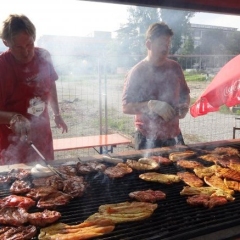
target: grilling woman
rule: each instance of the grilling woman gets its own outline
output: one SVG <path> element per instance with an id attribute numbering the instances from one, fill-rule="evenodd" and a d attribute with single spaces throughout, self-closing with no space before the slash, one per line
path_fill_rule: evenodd
<path id="1" fill-rule="evenodd" d="M 50 105 L 54 114 L 54 119 L 57 127 L 62 128 L 62 132 L 67 132 L 67 126 L 61 116 L 59 110 L 55 81 L 58 77 L 54 69 L 49 52 L 43 49 L 34 46 L 36 35 L 35 25 L 24 15 L 11 14 L 3 23 L 0 33 L 3 42 L 9 49 L 0 55 L 0 143 L 1 163 L 6 164 L 37 161 L 39 157 L 30 146 L 29 141 L 32 141 L 46 159 L 47 160 L 54 160 L 52 135 L 50 127 L 50 121 L 48 111 L 48 105 Z"/>
<path id="2" fill-rule="evenodd" d="M 187 85 L 180 65 L 175 61 L 169 59 L 168 55 L 171 44 L 171 40 L 173 33 L 171 29 L 164 22 L 151 24 L 146 33 L 146 40 L 145 44 L 147 49 L 147 56 L 133 67 L 128 73 L 125 80 L 122 99 L 123 113 L 135 115 L 135 125 L 136 129 L 135 136 L 135 149 L 146 149 L 167 146 L 172 146 L 178 144 L 184 144 L 183 139 L 179 125 L 179 120 L 185 117 L 189 109 L 190 97 L 190 91 Z"/>

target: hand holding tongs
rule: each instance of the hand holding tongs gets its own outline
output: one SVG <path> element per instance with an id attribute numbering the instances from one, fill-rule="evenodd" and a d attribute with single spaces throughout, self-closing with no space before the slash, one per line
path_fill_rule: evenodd
<path id="1" fill-rule="evenodd" d="M 50 165 L 48 163 L 45 158 L 36 147 L 33 143 L 32 141 L 28 141 L 27 137 L 26 135 L 26 140 L 27 142 L 35 151 L 41 158 L 45 164 L 48 169 L 61 178 L 65 180 L 66 179 L 63 174 L 56 169 Z"/>

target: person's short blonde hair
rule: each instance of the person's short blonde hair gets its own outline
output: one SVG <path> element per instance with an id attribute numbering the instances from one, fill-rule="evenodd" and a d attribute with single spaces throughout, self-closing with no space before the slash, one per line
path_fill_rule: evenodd
<path id="1" fill-rule="evenodd" d="M 29 18 L 24 15 L 10 14 L 4 22 L 3 20 L 3 24 L 0 30 L 0 38 L 4 41 L 11 43 L 14 36 L 21 32 L 25 32 L 32 36 L 35 42 L 36 36 L 36 29 L 34 25 L 29 19 Z"/>
<path id="2" fill-rule="evenodd" d="M 146 33 L 146 40 L 154 40 L 154 39 L 159 37 L 160 36 L 171 36 L 169 37 L 173 36 L 173 32 L 171 28 L 169 28 L 169 27 L 166 23 L 162 22 L 158 22 L 160 23 L 155 23 L 149 26 L 149 27 Z"/>

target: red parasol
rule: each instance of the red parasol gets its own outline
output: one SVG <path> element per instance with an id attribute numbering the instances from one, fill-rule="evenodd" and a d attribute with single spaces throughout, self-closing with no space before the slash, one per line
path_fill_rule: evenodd
<path id="1" fill-rule="evenodd" d="M 218 73 L 212 81 L 205 90 L 196 101 L 190 108 L 190 112 L 193 117 L 195 117 L 206 114 L 210 112 L 218 111 L 220 106 L 225 105 L 229 107 L 233 106 L 240 103 L 240 54 L 232 59 L 222 67 Z"/>

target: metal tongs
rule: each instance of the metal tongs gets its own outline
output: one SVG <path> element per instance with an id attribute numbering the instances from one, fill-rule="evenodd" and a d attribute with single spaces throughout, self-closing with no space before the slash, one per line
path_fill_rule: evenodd
<path id="1" fill-rule="evenodd" d="M 26 135 L 26 140 L 27 142 L 35 151 L 41 158 L 44 163 L 48 169 L 61 178 L 65 180 L 66 179 L 62 173 L 50 165 L 48 163 L 45 158 L 41 153 L 36 147 L 33 143 L 32 141 L 28 141 L 27 137 Z"/>

